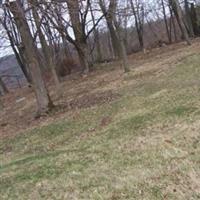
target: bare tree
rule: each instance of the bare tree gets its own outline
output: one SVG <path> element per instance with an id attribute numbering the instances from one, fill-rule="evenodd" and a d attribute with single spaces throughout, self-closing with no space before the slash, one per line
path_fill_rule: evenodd
<path id="1" fill-rule="evenodd" d="M 168 20 L 166 12 L 166 9 L 167 5 L 166 7 L 165 2 L 164 0 L 161 0 L 161 3 L 163 15 L 166 29 L 166 31 L 169 43 L 173 42 L 172 41 L 172 38 L 170 32 L 170 30 L 168 24 Z"/>
<path id="2" fill-rule="evenodd" d="M 98 27 L 95 26 L 95 25 L 96 21 L 93 8 L 91 3 L 90 5 L 90 11 L 93 24 L 94 28 L 95 27 L 94 30 L 94 39 L 96 47 L 97 53 L 97 61 L 100 62 L 101 62 L 103 58 L 102 53 L 100 40 L 100 36 L 99 32 Z"/>
<path id="3" fill-rule="evenodd" d="M 178 24 L 182 34 L 183 39 L 187 42 L 188 45 L 191 45 L 191 43 L 189 39 L 189 36 L 187 30 L 185 26 L 182 12 L 181 7 L 178 1 L 179 0 L 169 0 L 169 3 L 174 13 Z"/>
<path id="4" fill-rule="evenodd" d="M 132 12 L 134 16 L 135 23 L 135 27 L 137 32 L 139 42 L 141 50 L 144 50 L 144 42 L 143 35 L 144 29 L 143 31 L 144 19 L 144 11 L 143 2 L 141 2 L 137 0 L 136 1 L 130 0 L 131 8 Z"/>
<path id="5" fill-rule="evenodd" d="M 33 83 L 33 85 L 36 96 L 38 108 L 38 116 L 39 116 L 49 111 L 53 106 L 53 104 L 50 98 L 44 81 L 42 75 L 39 62 L 38 53 L 37 47 L 35 46 L 33 38 L 28 24 L 26 20 L 25 14 L 23 9 L 23 5 L 21 4 L 20 0 L 16 0 L 16 1 L 11 2 L 7 5 L 13 15 L 17 27 L 20 35 L 21 37 L 22 44 L 25 52 L 27 61 L 28 63 L 29 69 Z"/>
<path id="6" fill-rule="evenodd" d="M 115 0 L 110 0 L 108 8 L 107 9 L 105 3 L 103 0 L 99 0 L 99 4 L 103 13 L 105 16 L 107 24 L 110 34 L 113 47 L 115 55 L 116 56 L 122 60 L 122 65 L 124 69 L 125 73 L 129 71 L 129 69 L 127 61 L 127 56 L 126 49 L 124 43 L 124 41 L 122 35 L 122 28 L 120 23 L 118 23 L 116 13 L 117 15 L 117 3 L 119 3 Z"/>
<path id="7" fill-rule="evenodd" d="M 45 38 L 45 36 L 42 30 L 42 17 L 44 16 L 41 17 L 38 12 L 38 6 L 39 2 L 36 0 L 28 0 L 30 7 L 32 11 L 33 16 L 36 27 L 36 28 L 39 38 L 42 49 L 43 57 L 44 62 L 43 63 L 48 67 L 44 67 L 50 69 L 52 73 L 53 79 L 56 87 L 56 91 L 59 96 L 61 93 L 60 83 L 59 80 L 58 76 L 56 72 L 55 65 L 51 51 L 50 47 L 49 47 Z"/>
<path id="8" fill-rule="evenodd" d="M 99 4 L 104 15 L 105 15 L 106 21 L 110 34 L 113 48 L 115 56 L 116 57 L 120 57 L 120 46 L 119 39 L 117 35 L 113 21 L 114 21 L 114 16 L 116 13 L 117 1 L 113 0 L 110 0 L 110 3 L 108 8 L 106 8 L 105 2 L 103 0 L 99 0 Z"/>
<path id="9" fill-rule="evenodd" d="M 24 57 L 23 52 L 23 51 L 20 44 L 18 34 L 15 25 L 9 12 L 9 11 L 4 8 L 4 14 L 2 18 L 1 20 L 0 18 L 0 22 L 5 30 L 9 41 L 12 49 L 16 58 L 17 61 L 27 81 L 27 82 L 31 84 L 32 81 L 30 75 L 28 71 L 28 67 L 26 66 L 27 64 Z M 10 24 L 10 28 L 9 26 Z"/>
<path id="10" fill-rule="evenodd" d="M 189 34 L 190 37 L 194 37 L 194 32 L 192 24 L 191 14 L 189 6 L 189 4 L 188 0 L 184 0 L 185 8 L 185 13 L 187 25 L 188 30 Z"/>

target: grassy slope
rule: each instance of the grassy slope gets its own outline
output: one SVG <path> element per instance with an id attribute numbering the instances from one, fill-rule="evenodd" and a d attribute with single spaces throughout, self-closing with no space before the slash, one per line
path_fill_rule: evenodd
<path id="1" fill-rule="evenodd" d="M 186 58 L 174 67 L 159 74 L 146 74 L 141 77 L 132 72 L 124 76 L 122 85 L 117 91 L 121 97 L 112 103 L 76 111 L 72 116 L 68 116 L 60 122 L 50 124 L 13 138 L 0 141 L 0 193 L 1 199 L 70 199 L 90 199 L 94 200 L 119 199 L 164 199 L 177 200 L 200 199 L 200 99 L 199 91 L 200 79 L 200 55 L 194 55 Z"/>

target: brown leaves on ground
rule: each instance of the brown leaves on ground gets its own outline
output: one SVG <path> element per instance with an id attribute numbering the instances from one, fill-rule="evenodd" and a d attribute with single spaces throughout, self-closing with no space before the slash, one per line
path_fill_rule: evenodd
<path id="1" fill-rule="evenodd" d="M 101 120 L 100 126 L 104 127 L 105 126 L 109 125 L 111 122 L 112 121 L 111 117 L 107 117 L 109 116 L 105 117 Z"/>
<path id="2" fill-rule="evenodd" d="M 68 115 L 66 114 L 69 112 L 73 112 L 78 109 L 83 109 L 98 105 L 100 105 L 111 102 L 121 96 L 118 93 L 119 88 L 124 85 L 124 76 L 122 71 L 119 67 L 119 62 L 112 62 L 105 71 L 105 66 L 98 70 L 92 72 L 85 78 L 80 77 L 80 75 L 74 74 L 68 76 L 62 84 L 63 95 L 60 99 L 56 99 L 55 88 L 52 86 L 49 87 L 53 100 L 57 106 L 56 111 L 52 114 L 44 118 L 38 120 L 34 120 L 34 116 L 36 108 L 36 103 L 34 94 L 31 88 L 24 88 L 13 91 L 9 94 L 2 98 L 4 109 L 0 113 L 0 137 L 5 137 L 15 135 L 25 130 L 44 125 Z M 173 64 L 178 62 L 185 57 L 191 54 L 194 54 L 199 51 L 200 47 L 199 42 L 199 38 L 193 42 L 193 45 L 188 47 L 181 43 L 161 48 L 153 49 L 146 54 L 140 53 L 134 54 L 129 57 L 129 62 L 134 70 L 134 75 L 130 77 L 134 80 L 133 81 L 139 78 L 144 78 L 156 75 L 164 70 L 168 70 Z M 105 126 L 109 124 L 111 119 L 106 118 L 101 121 L 100 125 Z"/>

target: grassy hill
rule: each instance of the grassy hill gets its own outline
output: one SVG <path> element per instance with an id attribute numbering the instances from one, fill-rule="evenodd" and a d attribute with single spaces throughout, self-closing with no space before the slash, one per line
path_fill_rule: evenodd
<path id="1" fill-rule="evenodd" d="M 81 81 L 68 80 L 64 85 L 66 94 L 66 98 L 70 106 L 62 114 L 51 116 L 41 122 L 35 122 L 28 127 L 29 131 L 15 130 L 12 122 L 2 130 L 4 136 L 7 129 L 8 136 L 1 139 L 0 144 L 0 193 L 1 199 L 58 199 L 113 200 L 136 199 L 157 200 L 161 199 L 178 200 L 200 199 L 200 51 L 199 40 L 190 47 L 179 45 L 155 50 L 146 55 L 138 54 L 137 57 L 131 56 L 130 61 L 132 68 L 131 72 L 125 75 L 112 64 L 112 66 L 103 66 L 104 70 L 98 70 L 89 77 Z M 16 115 L 20 110 L 16 110 L 11 114 Z M 12 108 L 19 109 L 14 103 Z M 3 113 L 9 112 L 9 108 Z M 8 130 L 13 133 L 10 136 Z"/>

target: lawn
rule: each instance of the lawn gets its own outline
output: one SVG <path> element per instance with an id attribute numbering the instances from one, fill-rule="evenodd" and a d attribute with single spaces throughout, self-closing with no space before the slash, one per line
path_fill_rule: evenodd
<path id="1" fill-rule="evenodd" d="M 139 75 L 133 70 L 124 76 L 119 88 L 115 89 L 117 97 L 108 103 L 75 110 L 61 119 L 39 128 L 23 132 L 14 137 L 5 138 L 0 141 L 0 199 L 27 200 L 54 199 L 65 200 L 122 200 L 127 199 L 158 200 L 162 199 L 177 200 L 195 200 L 200 199 L 200 57 L 197 53 L 183 59 L 177 63 L 172 63 L 170 67 L 154 73 L 146 73 Z"/>

